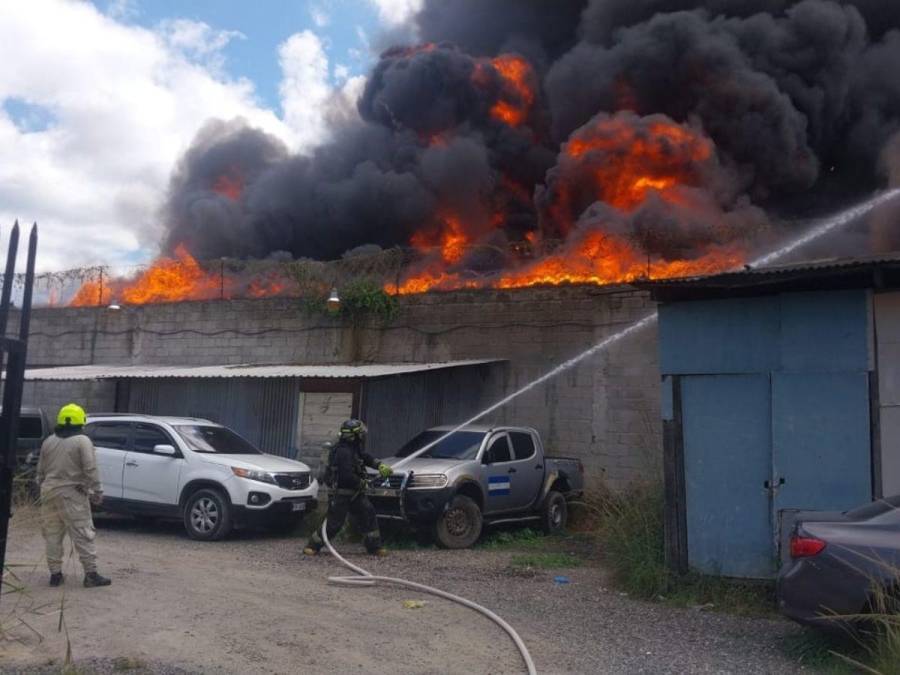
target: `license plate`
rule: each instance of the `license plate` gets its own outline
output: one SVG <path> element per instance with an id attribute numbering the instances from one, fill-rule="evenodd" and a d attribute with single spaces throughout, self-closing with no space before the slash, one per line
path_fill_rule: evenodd
<path id="1" fill-rule="evenodd" d="M 305 509 L 305 503 L 302 502 L 292 503 L 292 510 L 293 512 L 302 511 Z"/>

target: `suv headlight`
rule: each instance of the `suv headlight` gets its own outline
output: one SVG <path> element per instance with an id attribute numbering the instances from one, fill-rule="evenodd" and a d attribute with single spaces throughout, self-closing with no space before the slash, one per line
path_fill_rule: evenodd
<path id="1" fill-rule="evenodd" d="M 411 478 L 407 486 L 410 489 L 437 489 L 445 487 L 448 482 L 448 477 L 444 474 L 414 474 Z"/>
<path id="2" fill-rule="evenodd" d="M 250 470 L 238 467 L 231 467 L 232 472 L 236 476 L 250 480 L 276 485 L 277 483 L 273 475 L 270 473 L 262 471 Z"/>

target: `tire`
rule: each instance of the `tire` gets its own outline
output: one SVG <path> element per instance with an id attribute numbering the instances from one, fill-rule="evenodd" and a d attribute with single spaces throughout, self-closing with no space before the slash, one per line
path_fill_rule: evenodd
<path id="1" fill-rule="evenodd" d="M 207 541 L 221 540 L 228 535 L 232 528 L 232 510 L 230 502 L 219 490 L 208 488 L 201 488 L 190 495 L 185 504 L 183 518 L 185 528 L 189 537 L 196 540 Z"/>
<path id="2" fill-rule="evenodd" d="M 558 535 L 565 532 L 567 521 L 567 504 L 564 495 L 557 491 L 551 490 L 546 497 L 541 508 L 541 525 L 545 534 L 550 535 Z"/>
<path id="3" fill-rule="evenodd" d="M 434 527 L 434 534 L 437 542 L 441 547 L 449 549 L 461 549 L 470 547 L 477 541 L 481 534 L 483 526 L 483 519 L 481 511 L 476 502 L 470 498 L 463 495 L 457 495 L 451 501 L 449 507 L 439 518 Z"/>

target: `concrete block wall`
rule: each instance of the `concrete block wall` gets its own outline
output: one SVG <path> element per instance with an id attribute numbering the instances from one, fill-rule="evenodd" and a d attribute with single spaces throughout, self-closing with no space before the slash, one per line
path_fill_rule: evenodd
<path id="1" fill-rule="evenodd" d="M 109 309 L 40 308 L 33 313 L 29 358 L 30 366 L 97 364 L 174 364 L 424 362 L 480 358 L 504 358 L 510 362 L 486 383 L 482 404 L 493 402 L 524 386 L 547 371 L 653 311 L 648 295 L 631 287 L 578 286 L 568 288 L 463 291 L 402 297 L 398 317 L 387 326 L 378 321 L 356 327 L 337 318 L 308 314 L 299 300 L 287 298 L 201 302 Z M 552 453 L 582 458 L 590 484 L 620 488 L 631 482 L 661 475 L 661 443 L 658 354 L 655 325 L 524 394 L 486 419 L 491 422 L 529 425 L 538 428 Z M 65 397 L 49 383 L 34 390 L 34 396 L 57 400 Z M 111 407 L 114 387 L 97 389 L 101 407 Z"/>
<path id="2" fill-rule="evenodd" d="M 26 407 L 40 407 L 44 409 L 51 421 L 56 419 L 56 415 L 60 407 L 71 402 L 76 402 L 83 406 L 90 412 L 110 412 L 114 410 L 115 404 L 115 383 L 110 381 L 86 381 L 84 382 L 26 382 L 23 392 L 23 400 L 22 405 Z"/>

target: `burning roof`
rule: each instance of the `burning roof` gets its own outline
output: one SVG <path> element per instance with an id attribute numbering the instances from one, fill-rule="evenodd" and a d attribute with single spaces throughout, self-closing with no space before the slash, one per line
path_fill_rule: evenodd
<path id="1" fill-rule="evenodd" d="M 385 287 L 394 293 L 487 286 L 506 288 L 558 283 L 606 283 L 730 270 L 774 232 L 780 214 L 815 203 L 832 203 L 879 186 L 880 154 L 898 181 L 900 117 L 900 93 L 893 70 L 900 59 L 900 16 L 869 0 L 749 0 L 743 2 L 664 0 L 459 0 L 451 3 L 428 0 L 416 21 L 421 43 L 387 49 L 370 74 L 358 105 L 359 117 L 333 129 L 333 139 L 307 156 L 292 155 L 279 141 L 240 122 L 210 121 L 174 171 L 167 204 L 165 254 L 145 276 L 104 289 L 84 287 L 75 302 L 104 296 L 135 303 L 229 295 L 194 259 L 254 258 L 281 253 L 297 258 L 335 259 L 360 246 L 412 247 L 419 255 L 403 274 Z M 288 287 L 279 277 L 252 280 L 252 295 L 279 294 Z M 887 250 L 900 243 L 882 226 L 877 242 Z"/>

